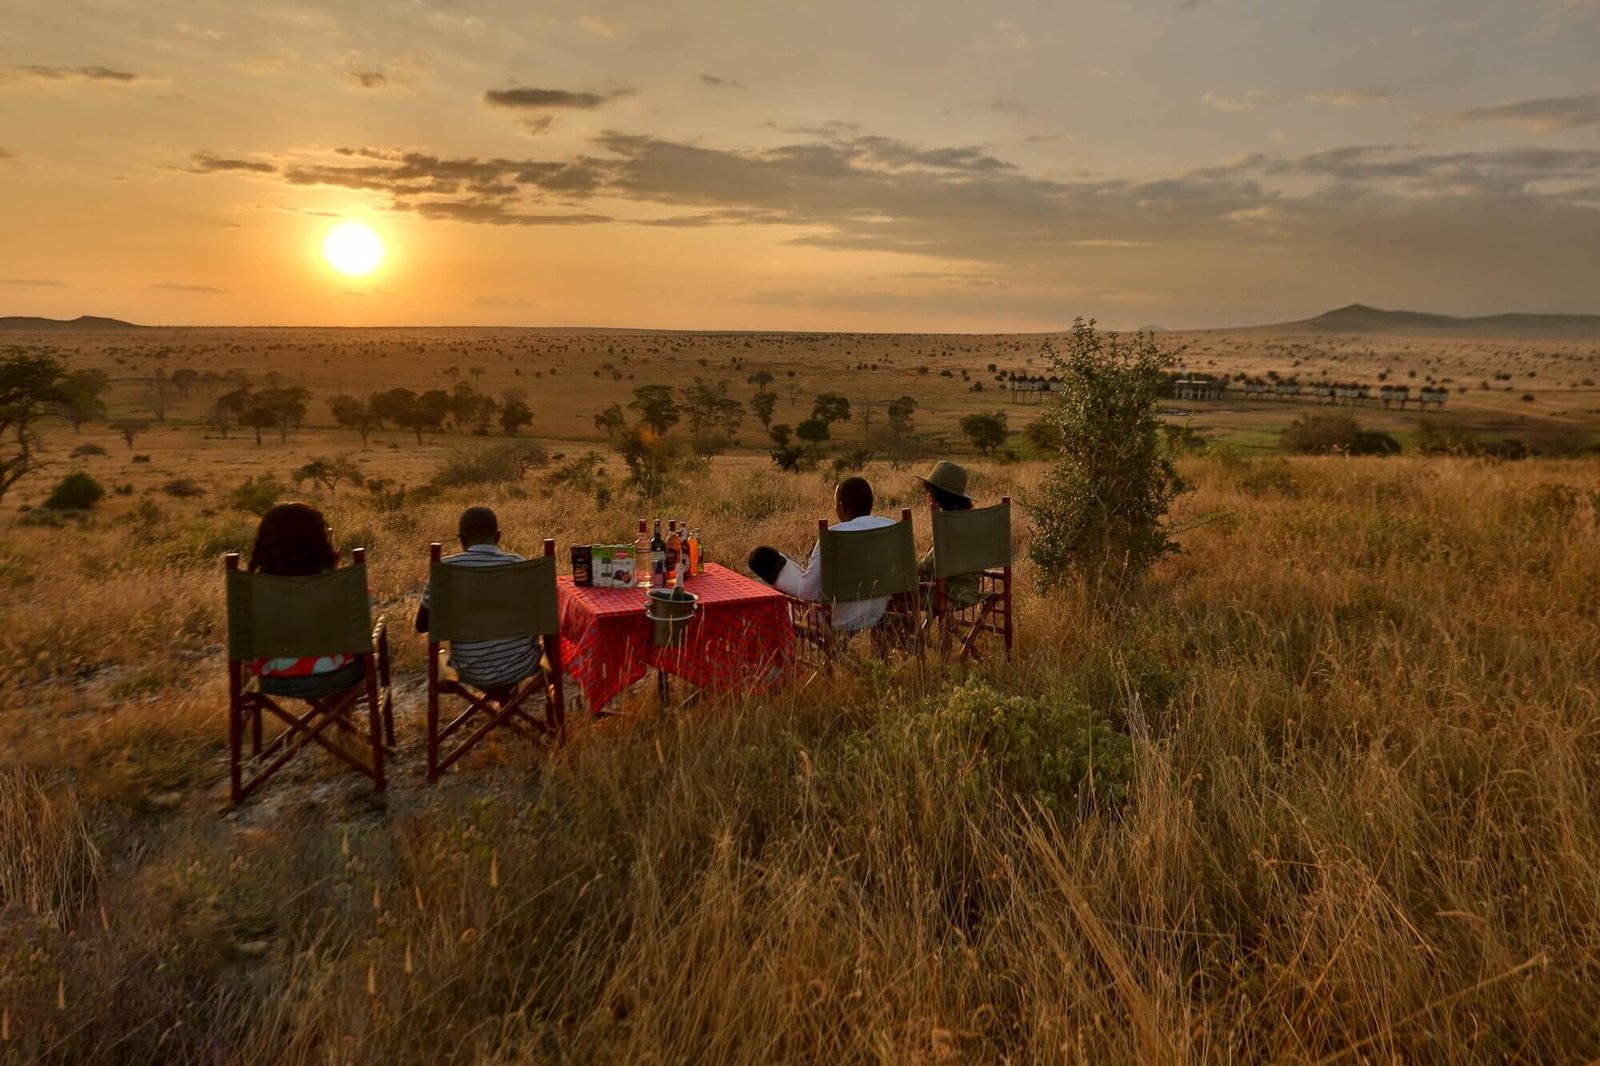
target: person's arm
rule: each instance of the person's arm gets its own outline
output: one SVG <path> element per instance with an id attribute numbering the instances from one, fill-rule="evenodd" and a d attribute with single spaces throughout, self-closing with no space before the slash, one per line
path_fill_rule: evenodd
<path id="1" fill-rule="evenodd" d="M 786 564 L 775 583 L 775 587 L 793 597 L 810 601 L 819 601 L 821 596 L 820 540 L 812 551 L 809 565 L 802 568 L 791 559 L 786 560 Z"/>
<path id="2" fill-rule="evenodd" d="M 420 634 L 427 634 L 429 625 L 429 587 L 426 587 L 420 603 L 415 620 L 415 631 Z"/>

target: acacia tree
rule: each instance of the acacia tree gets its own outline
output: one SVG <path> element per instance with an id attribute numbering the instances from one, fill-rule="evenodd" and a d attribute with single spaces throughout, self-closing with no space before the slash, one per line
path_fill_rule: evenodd
<path id="1" fill-rule="evenodd" d="M 614 403 L 594 417 L 593 421 L 597 430 L 608 437 L 615 436 L 627 423 L 626 417 L 620 405 Z"/>
<path id="2" fill-rule="evenodd" d="M 501 395 L 499 421 L 504 431 L 509 435 L 516 435 L 522 427 L 531 424 L 534 418 L 533 412 L 521 390 L 508 389 Z"/>
<path id="3" fill-rule="evenodd" d="M 908 395 L 902 395 L 897 399 L 889 402 L 886 408 L 886 416 L 890 431 L 897 436 L 906 436 L 912 432 L 917 403 L 916 399 Z"/>
<path id="4" fill-rule="evenodd" d="M 243 412 L 251 403 L 251 389 L 247 386 L 242 386 L 219 396 L 212 405 L 211 422 L 218 430 L 223 439 L 228 439 L 229 430 L 232 425 L 240 422 Z"/>
<path id="5" fill-rule="evenodd" d="M 839 422 L 848 421 L 851 416 L 851 405 L 848 398 L 839 393 L 823 393 L 816 397 L 811 418 L 821 420 L 829 425 Z"/>
<path id="6" fill-rule="evenodd" d="M 747 381 L 757 387 L 758 395 L 766 395 L 766 388 L 775 380 L 775 376 L 770 372 L 764 369 L 755 372 L 748 377 Z"/>
<path id="7" fill-rule="evenodd" d="M 1140 576 L 1161 556 L 1176 549 L 1166 521 L 1172 503 L 1189 488 L 1179 476 L 1163 443 L 1158 405 L 1166 373 L 1175 363 L 1178 352 L 1161 348 L 1151 333 L 1139 333 L 1128 339 L 1094 331 L 1094 321 L 1077 318 L 1063 353 L 1046 344 L 1043 355 L 1061 378 L 1060 390 L 1045 417 L 1059 432 L 1061 451 L 1034 504 L 1035 539 L 1030 553 L 1047 587 L 1074 573 L 1123 586 Z"/>
<path id="8" fill-rule="evenodd" d="M 641 422 L 658 434 L 665 434 L 680 421 L 681 413 L 672 388 L 665 385 L 647 385 L 634 389 L 634 399 L 628 406 L 639 414 Z"/>
<path id="9" fill-rule="evenodd" d="M 709 426 L 730 435 L 735 432 L 742 419 L 744 408 L 742 403 L 729 395 L 730 388 L 729 381 L 721 380 L 714 385 L 706 382 L 698 382 L 681 390 L 683 395 L 682 409 L 687 417 L 691 431 L 698 435 Z"/>
<path id="10" fill-rule="evenodd" d="M 761 392 L 751 399 L 750 405 L 751 409 L 764 428 L 770 428 L 777 400 L 776 393 Z"/>
<path id="11" fill-rule="evenodd" d="M 985 456 L 1005 442 L 1008 433 L 1005 413 L 997 411 L 975 413 L 963 417 L 959 424 L 961 431 L 974 446 Z"/>
<path id="12" fill-rule="evenodd" d="M 830 439 L 830 433 L 829 424 L 825 419 L 814 417 L 799 423 L 795 430 L 795 435 L 800 439 L 812 444 L 820 444 Z"/>
<path id="13" fill-rule="evenodd" d="M 124 419 L 111 423 L 112 427 L 121 435 L 129 449 L 133 448 L 137 435 L 149 428 L 149 421 L 140 419 Z"/>
<path id="14" fill-rule="evenodd" d="M 352 429 L 360 435 L 363 444 L 367 444 L 372 432 L 381 422 L 372 411 L 369 404 L 354 397 L 341 395 L 328 399 L 328 405 L 335 422 L 342 427 Z"/>
<path id="15" fill-rule="evenodd" d="M 346 480 L 358 487 L 363 484 L 364 478 L 359 468 L 347 457 L 337 457 L 333 458 L 319 457 L 312 459 L 294 471 L 291 476 L 297 488 L 304 481 L 309 480 L 322 485 L 332 494 L 336 494 L 337 483 Z"/>
<path id="16" fill-rule="evenodd" d="M 0 500 L 14 483 L 43 465 L 37 455 L 39 441 L 34 426 L 39 419 L 69 399 L 66 386 L 67 375 L 60 361 L 48 354 L 32 355 L 23 354 L 0 359 Z"/>
<path id="17" fill-rule="evenodd" d="M 109 379 L 105 372 L 97 369 L 70 372 L 62 382 L 62 399 L 58 405 L 59 412 L 72 426 L 75 433 L 80 432 L 82 423 L 105 416 L 107 405 L 99 398 L 109 385 Z"/>

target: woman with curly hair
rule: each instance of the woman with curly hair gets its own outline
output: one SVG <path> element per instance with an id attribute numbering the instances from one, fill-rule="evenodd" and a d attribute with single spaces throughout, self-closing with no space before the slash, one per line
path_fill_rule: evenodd
<path id="1" fill-rule="evenodd" d="M 333 570 L 339 565 L 339 554 L 331 542 L 325 516 L 306 503 L 292 502 L 274 505 L 262 515 L 249 561 L 250 571 L 279 576 L 309 576 Z M 363 663 L 349 653 L 296 658 L 271 658 L 257 660 L 251 665 L 263 692 L 290 697 L 320 696 L 361 683 L 365 678 Z"/>

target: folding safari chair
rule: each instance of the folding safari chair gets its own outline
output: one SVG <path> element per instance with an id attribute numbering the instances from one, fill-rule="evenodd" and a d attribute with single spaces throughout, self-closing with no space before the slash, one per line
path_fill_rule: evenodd
<path id="1" fill-rule="evenodd" d="M 428 717 L 428 779 L 430 783 L 498 726 L 532 739 L 564 740 L 565 728 L 554 539 L 546 539 L 541 558 L 489 567 L 456 567 L 441 561 L 441 544 L 430 545 Z M 439 653 L 442 642 L 499 640 L 532 637 L 543 645 L 543 665 L 536 661 L 533 674 L 510 685 L 485 689 L 456 676 L 444 677 Z M 440 698 L 449 696 L 466 700 L 466 710 L 440 728 Z M 477 727 L 451 750 L 444 750 L 445 743 L 481 715 Z M 542 718 L 529 709 L 528 703 L 542 688 L 545 704 Z"/>
<path id="2" fill-rule="evenodd" d="M 821 570 L 821 599 L 817 602 L 787 596 L 791 622 L 798 638 L 799 659 L 819 672 L 828 672 L 853 635 L 833 628 L 833 605 L 883 597 L 891 599 L 883 621 L 873 630 L 874 640 L 882 644 L 884 631 L 910 633 L 919 657 L 921 653 L 917 566 L 911 509 L 904 508 L 899 523 L 875 529 L 843 531 L 829 529 L 827 519 L 818 519 L 819 563 Z"/>
<path id="3" fill-rule="evenodd" d="M 240 569 L 238 552 L 225 558 L 228 626 L 231 801 L 236 806 L 314 741 L 384 788 L 384 756 L 394 743 L 393 706 L 385 620 L 372 623 L 363 549 L 356 548 L 350 566 L 312 576 L 292 577 L 262 574 Z M 364 681 L 342 689 L 301 697 L 261 692 L 258 679 L 246 677 L 245 662 L 266 658 L 294 658 L 350 653 L 363 663 Z M 369 763 L 324 735 L 330 728 L 347 734 L 372 750 Z M 279 718 L 288 727 L 263 747 L 263 715 Z M 246 724 L 252 741 L 249 766 L 242 750 Z M 364 704 L 367 712 L 365 725 L 358 725 L 352 712 Z M 296 715 L 285 701 L 305 703 L 307 710 Z"/>
<path id="4" fill-rule="evenodd" d="M 1012 601 L 1011 498 L 1007 496 L 996 506 L 966 511 L 932 510 L 935 571 L 929 621 L 939 626 L 947 643 L 953 639 L 960 639 L 958 659 L 983 659 L 977 643 L 985 632 L 1001 636 L 1006 657 L 1010 656 L 1013 640 Z M 948 601 L 946 583 L 952 575 L 980 573 L 980 599 L 972 605 L 953 605 Z"/>

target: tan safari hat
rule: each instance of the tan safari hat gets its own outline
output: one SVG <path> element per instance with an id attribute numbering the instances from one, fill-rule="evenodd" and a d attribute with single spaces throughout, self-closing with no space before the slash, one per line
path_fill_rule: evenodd
<path id="1" fill-rule="evenodd" d="M 919 481 L 969 501 L 972 499 L 966 492 L 968 474 L 964 467 L 949 461 L 939 461 L 925 478 L 918 476 Z"/>

